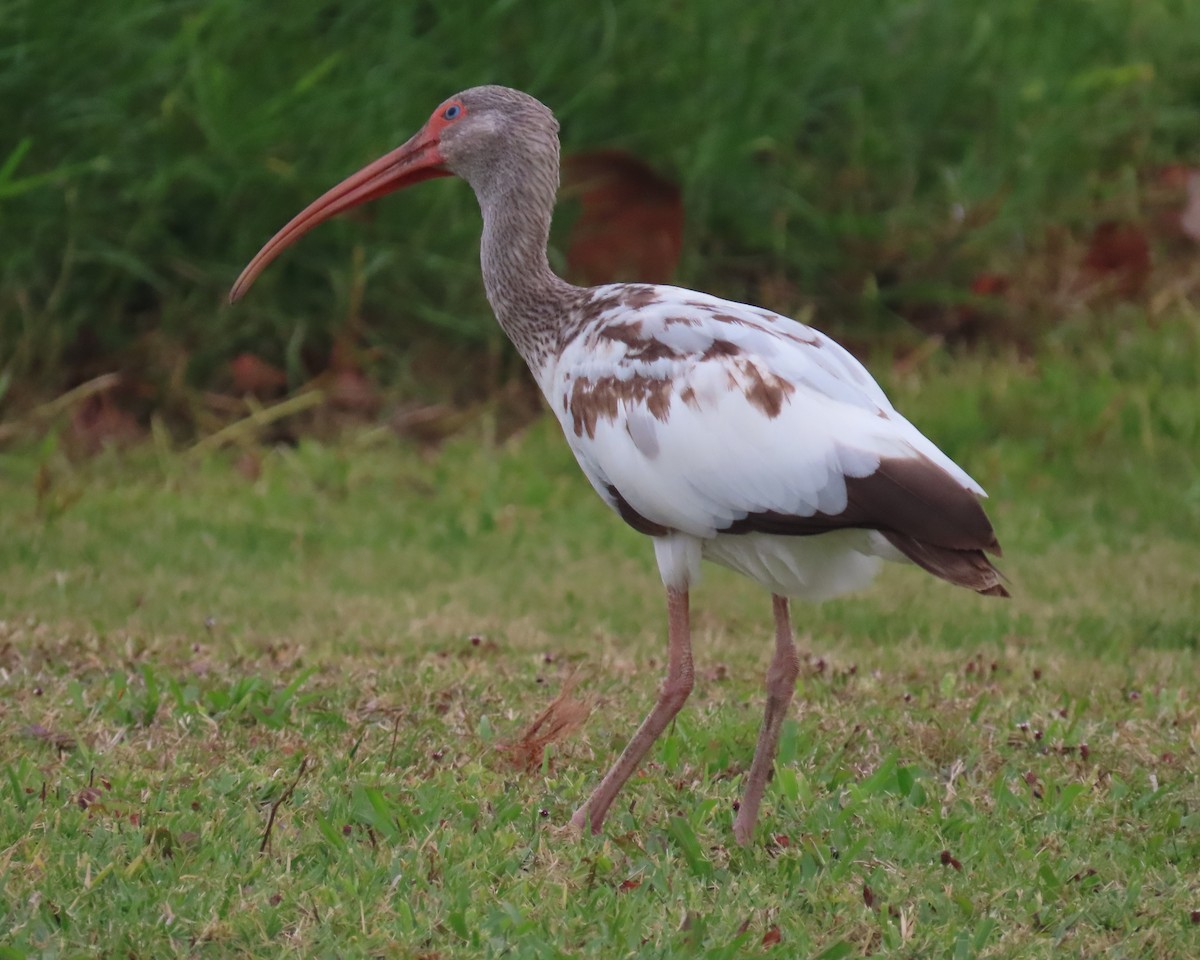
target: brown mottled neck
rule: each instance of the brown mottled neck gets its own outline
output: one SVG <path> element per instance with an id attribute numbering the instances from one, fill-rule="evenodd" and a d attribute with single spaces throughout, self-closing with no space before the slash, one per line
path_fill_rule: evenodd
<path id="1" fill-rule="evenodd" d="M 547 245 L 558 180 L 558 152 L 556 136 L 551 146 L 535 141 L 526 145 L 534 149 L 499 156 L 489 170 L 471 179 L 480 204 L 484 223 L 481 245 L 481 264 L 486 293 L 499 323 L 533 371 L 537 373 L 556 352 L 560 327 L 583 291 L 561 279 L 552 270 L 547 259 Z"/>

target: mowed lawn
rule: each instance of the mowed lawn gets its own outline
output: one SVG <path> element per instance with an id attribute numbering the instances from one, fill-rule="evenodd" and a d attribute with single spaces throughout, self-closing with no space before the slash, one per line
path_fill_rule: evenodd
<path id="1" fill-rule="evenodd" d="M 1188 957 L 1200 954 L 1200 316 L 1182 306 L 1152 318 L 1132 310 L 1052 333 L 1034 357 L 933 356 L 913 366 L 873 363 L 899 407 L 987 487 L 1014 599 L 982 599 L 909 568 L 889 567 L 870 593 L 793 611 L 806 663 L 753 848 L 735 847 L 729 825 L 761 716 L 761 680 L 772 646 L 769 596 L 716 567 L 693 597 L 698 683 L 691 702 L 620 798 L 601 836 L 576 839 L 561 829 L 651 705 L 662 670 L 666 614 L 649 544 L 596 501 L 550 421 L 496 444 L 486 420 L 433 452 L 376 430 L 327 445 L 262 450 L 256 479 L 235 468 L 236 450 L 195 457 L 155 445 L 72 464 L 48 441 L 0 455 L 0 957 L 744 957 Z M 525 770 L 506 749 L 570 683 L 592 712 Z"/>

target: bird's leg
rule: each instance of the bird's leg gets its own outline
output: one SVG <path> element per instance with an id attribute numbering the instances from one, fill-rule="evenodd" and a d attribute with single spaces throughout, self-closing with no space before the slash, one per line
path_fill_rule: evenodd
<path id="1" fill-rule="evenodd" d="M 669 640 L 667 674 L 655 704 L 621 755 L 585 803 L 575 812 L 571 824 L 581 830 L 589 822 L 593 833 L 598 833 L 610 806 L 622 787 L 637 768 L 652 745 L 683 706 L 695 684 L 691 647 L 687 591 L 668 588 Z"/>
<path id="2" fill-rule="evenodd" d="M 766 675 L 766 688 L 767 696 L 764 718 L 744 793 L 734 823 L 734 834 L 738 844 L 745 845 L 751 841 L 763 793 L 775 759 L 782 724 L 793 696 L 800 666 L 789 618 L 787 598 L 773 594 L 773 603 L 775 626 L 775 652 Z"/>

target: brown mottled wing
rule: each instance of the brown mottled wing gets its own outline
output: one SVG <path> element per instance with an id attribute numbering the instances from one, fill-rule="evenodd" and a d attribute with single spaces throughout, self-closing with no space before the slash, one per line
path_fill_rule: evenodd
<path id="1" fill-rule="evenodd" d="M 948 581 L 988 595 L 1008 596 L 999 572 L 985 555 L 985 551 L 999 556 L 1002 552 L 991 524 L 977 497 L 925 456 L 882 459 L 877 471 L 863 478 L 847 478 L 847 507 L 837 515 L 791 516 L 774 512 L 751 513 L 721 531 L 735 534 L 753 532 L 795 536 L 814 535 L 844 528 L 878 529 L 895 548 L 924 569 Z"/>
<path id="2" fill-rule="evenodd" d="M 786 536 L 814 535 L 848 527 L 879 531 L 902 554 L 940 577 L 982 592 L 1003 592 L 999 576 L 983 552 L 999 552 L 995 536 L 978 500 L 981 487 L 896 411 L 862 365 L 838 345 L 815 330 L 769 312 L 670 287 L 618 285 L 591 290 L 570 325 L 548 395 L 578 461 L 598 493 L 635 529 L 654 537 L 675 531 L 702 538 L 755 531 Z"/>

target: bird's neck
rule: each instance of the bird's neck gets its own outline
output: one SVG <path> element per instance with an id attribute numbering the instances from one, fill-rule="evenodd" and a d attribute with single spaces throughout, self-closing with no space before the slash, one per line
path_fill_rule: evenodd
<path id="1" fill-rule="evenodd" d="M 515 178 L 492 183 L 489 190 L 477 190 L 484 223 L 481 245 L 481 266 L 487 296 L 499 323 L 537 377 L 557 352 L 559 331 L 580 290 L 555 275 L 546 255 L 557 177 L 552 182 Z"/>

